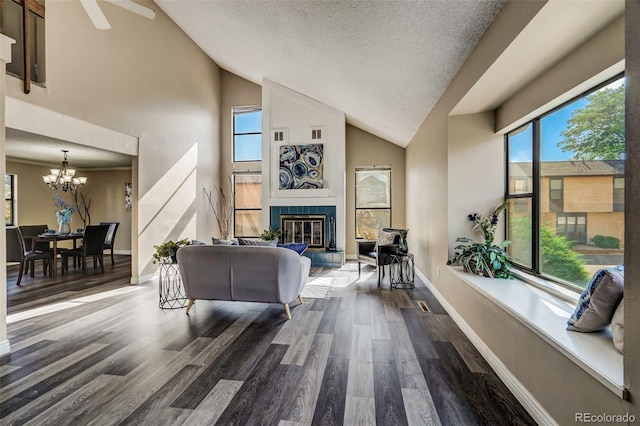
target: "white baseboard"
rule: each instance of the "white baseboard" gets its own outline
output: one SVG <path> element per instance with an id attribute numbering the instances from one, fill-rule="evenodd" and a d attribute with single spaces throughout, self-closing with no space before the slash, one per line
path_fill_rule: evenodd
<path id="1" fill-rule="evenodd" d="M 121 255 L 132 255 L 131 250 L 116 250 L 115 249 L 114 254 Z"/>
<path id="2" fill-rule="evenodd" d="M 2 340 L 4 341 L 0 341 L 0 356 L 1 356 L 10 352 L 10 344 L 9 340 Z"/>
<path id="3" fill-rule="evenodd" d="M 157 277 L 159 273 L 155 271 L 155 273 L 144 275 L 137 277 L 131 277 L 130 284 L 139 284 L 150 281 Z"/>
<path id="4" fill-rule="evenodd" d="M 535 398 L 510 371 L 475 332 L 472 328 L 452 306 L 448 302 L 436 288 L 417 267 L 416 274 L 426 285 L 454 321 L 485 359 L 508 388 L 538 424 L 558 426 L 558 424 Z"/>

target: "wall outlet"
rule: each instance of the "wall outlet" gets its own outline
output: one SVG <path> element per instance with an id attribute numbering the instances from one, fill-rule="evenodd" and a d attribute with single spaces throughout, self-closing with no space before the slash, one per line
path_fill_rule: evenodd
<path id="1" fill-rule="evenodd" d="M 437 265 L 436 272 L 437 277 L 440 277 L 440 267 L 438 266 Z"/>

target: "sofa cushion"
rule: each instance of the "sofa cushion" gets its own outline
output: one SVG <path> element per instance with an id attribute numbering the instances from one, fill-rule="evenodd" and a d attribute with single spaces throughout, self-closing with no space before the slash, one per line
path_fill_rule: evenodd
<path id="1" fill-rule="evenodd" d="M 234 245 L 234 243 L 232 240 L 224 239 L 218 239 L 214 237 L 212 237 L 212 244 L 215 245 Z"/>
<path id="2" fill-rule="evenodd" d="M 271 240 L 250 239 L 242 238 L 238 238 L 238 241 L 239 245 L 252 246 L 261 246 L 276 247 L 278 241 L 277 239 Z"/>
<path id="3" fill-rule="evenodd" d="M 624 266 L 618 266 L 611 268 L 605 268 L 600 270 L 595 273 L 579 299 L 578 303 L 574 312 L 567 322 L 568 326 L 568 330 L 584 332 L 592 332 L 604 330 L 610 324 L 614 313 L 623 296 L 624 276 Z"/>
<path id="4" fill-rule="evenodd" d="M 278 247 L 286 248 L 294 251 L 301 255 L 307 250 L 308 246 L 308 244 L 304 243 L 288 243 L 284 244 L 278 243 L 277 246 Z"/>
<path id="5" fill-rule="evenodd" d="M 624 297 L 619 304 L 613 316 L 611 323 L 611 327 L 613 342 L 617 350 L 623 353 L 624 349 Z"/>

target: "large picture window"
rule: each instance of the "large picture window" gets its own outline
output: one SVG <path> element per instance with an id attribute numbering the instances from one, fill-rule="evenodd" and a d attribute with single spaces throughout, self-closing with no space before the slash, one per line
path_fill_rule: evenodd
<path id="1" fill-rule="evenodd" d="M 356 228 L 356 238 L 376 239 L 378 234 L 378 230 L 387 227 L 391 227 L 391 168 L 378 168 L 374 169 L 356 169 L 356 216 L 355 220 Z"/>
<path id="2" fill-rule="evenodd" d="M 262 178 L 261 174 L 254 174 L 244 173 L 244 174 L 234 174 L 234 237 L 257 237 L 261 234 L 262 218 Z"/>
<path id="3" fill-rule="evenodd" d="M 509 133 L 505 138 L 507 165 L 507 197 L 510 201 L 506 227 L 507 239 L 515 241 L 508 249 L 515 264 L 537 275 L 544 276 L 578 290 L 584 288 L 590 276 L 598 269 L 623 263 L 624 227 L 624 78 L 617 77 Z"/>
<path id="4" fill-rule="evenodd" d="M 15 224 L 14 214 L 15 210 L 15 187 L 14 183 L 15 179 L 14 175 L 9 174 L 5 174 L 5 225 L 11 226 Z"/>
<path id="5" fill-rule="evenodd" d="M 262 157 L 262 114 L 261 107 L 257 106 L 249 107 L 233 107 L 233 162 L 248 162 L 261 161 Z"/>

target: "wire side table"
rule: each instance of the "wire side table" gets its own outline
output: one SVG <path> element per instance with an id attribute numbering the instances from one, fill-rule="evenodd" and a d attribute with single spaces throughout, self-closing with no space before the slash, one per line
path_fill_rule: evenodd
<path id="1" fill-rule="evenodd" d="M 390 255 L 390 277 L 391 289 L 411 289 L 415 288 L 415 272 L 414 255 L 410 252 L 405 254 L 394 254 Z"/>
<path id="2" fill-rule="evenodd" d="M 164 309 L 176 309 L 185 307 L 188 302 L 183 288 L 178 263 L 159 262 L 159 308 Z"/>

